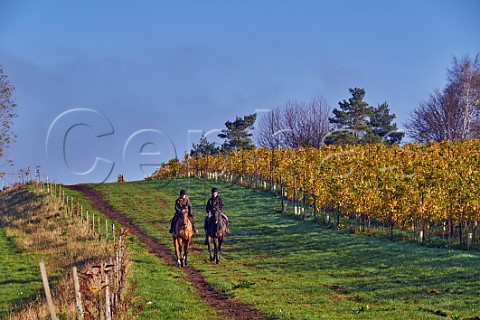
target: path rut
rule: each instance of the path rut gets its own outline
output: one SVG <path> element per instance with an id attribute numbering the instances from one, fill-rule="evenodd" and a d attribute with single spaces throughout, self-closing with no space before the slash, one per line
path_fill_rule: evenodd
<path id="1" fill-rule="evenodd" d="M 197 270 L 190 266 L 181 269 L 187 274 L 187 279 L 195 287 L 198 295 L 207 305 L 216 310 L 220 319 L 236 319 L 240 320 L 255 319 L 273 319 L 264 315 L 261 311 L 255 310 L 249 305 L 230 299 L 224 294 L 214 289 Z M 137 237 L 149 247 L 149 252 L 163 259 L 167 265 L 176 267 L 176 262 L 172 254 L 171 250 L 159 242 L 159 240 L 144 233 L 141 229 L 137 227 L 129 217 L 112 206 L 104 199 L 103 195 L 86 185 L 73 185 L 68 188 L 78 191 L 84 194 L 86 198 L 92 201 L 94 207 L 110 219 L 129 229 L 129 232 Z"/>

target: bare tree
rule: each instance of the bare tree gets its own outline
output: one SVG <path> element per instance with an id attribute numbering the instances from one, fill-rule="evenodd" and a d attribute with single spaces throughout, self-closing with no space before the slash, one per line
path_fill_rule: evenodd
<path id="1" fill-rule="evenodd" d="M 283 143 L 282 136 L 282 131 L 281 127 L 280 120 L 281 113 L 278 107 L 269 112 L 265 113 L 259 120 L 254 133 L 254 137 L 256 144 L 263 147 L 272 148 L 276 148 L 281 147 Z"/>
<path id="2" fill-rule="evenodd" d="M 460 130 L 462 119 L 459 108 L 456 108 L 454 103 L 448 103 L 447 98 L 442 92 L 436 90 L 427 101 L 420 102 L 418 107 L 410 113 L 410 119 L 405 126 L 409 131 L 412 138 L 416 141 L 424 143 L 430 141 L 455 140 L 461 140 Z"/>
<path id="3" fill-rule="evenodd" d="M 464 140 L 479 137 L 478 123 L 480 112 L 480 64 L 479 55 L 478 53 L 472 61 L 468 56 L 460 60 L 454 58 L 452 69 L 448 70 L 448 76 L 449 84 L 445 91 L 448 102 L 458 106 L 462 113 L 461 136 L 461 140 Z"/>
<path id="4" fill-rule="evenodd" d="M 13 125 L 12 119 L 17 116 L 16 111 L 16 105 L 14 102 L 13 94 L 14 88 L 10 83 L 7 76 L 4 72 L 2 67 L 0 64 L 0 158 L 4 157 L 6 151 L 11 143 L 15 140 L 16 136 L 11 129 L 12 123 Z M 4 172 L 0 171 L 0 176 L 4 176 Z M 7 159 L 7 163 L 11 163 L 11 161 Z"/>
<path id="5" fill-rule="evenodd" d="M 460 60 L 454 58 L 453 63 L 453 68 L 448 71 L 448 83 L 443 91 L 436 90 L 427 101 L 420 102 L 418 107 L 410 113 L 410 118 L 405 126 L 409 131 L 409 135 L 416 141 L 420 142 L 450 140 L 465 140 L 480 137 L 480 65 L 479 54 L 473 59 L 466 57 Z"/>
<path id="6" fill-rule="evenodd" d="M 255 132 L 255 140 L 258 145 L 263 147 L 274 148 L 284 147 L 293 148 L 309 146 L 318 148 L 321 147 L 325 135 L 329 132 L 330 126 L 329 120 L 330 108 L 323 98 L 319 97 L 314 99 L 309 103 L 289 101 L 283 106 L 275 108 L 271 112 L 267 113 L 260 119 Z"/>

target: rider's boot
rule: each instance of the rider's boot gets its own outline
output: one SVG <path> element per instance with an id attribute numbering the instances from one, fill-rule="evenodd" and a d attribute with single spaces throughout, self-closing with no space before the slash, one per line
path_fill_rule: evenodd
<path id="1" fill-rule="evenodd" d="M 170 230 L 169 228 L 169 233 L 173 233 L 174 229 L 174 226 L 176 222 L 176 217 L 177 217 L 175 214 L 174 216 L 171 220 L 170 223 L 171 221 Z"/>
<path id="2" fill-rule="evenodd" d="M 203 229 L 204 227 L 206 237 L 205 238 L 204 245 L 208 245 L 208 237 L 207 233 L 208 221 L 208 216 L 206 216 L 204 220 L 204 224 Z"/>

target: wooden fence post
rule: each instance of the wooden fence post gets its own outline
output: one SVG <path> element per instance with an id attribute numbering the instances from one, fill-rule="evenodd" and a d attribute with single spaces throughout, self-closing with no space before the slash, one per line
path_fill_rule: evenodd
<path id="1" fill-rule="evenodd" d="M 66 214 L 66 218 L 68 215 L 68 203 L 69 197 L 67 194 L 65 206 Z"/>
<path id="2" fill-rule="evenodd" d="M 41 274 L 44 288 L 50 313 L 51 317 L 52 320 L 57 320 L 54 306 L 49 286 L 48 279 L 44 263 L 42 260 L 39 264 L 40 266 Z"/>
<path id="3" fill-rule="evenodd" d="M 108 270 L 107 270 L 105 274 L 105 319 L 107 320 L 111 320 L 111 314 L 110 295 L 110 276 Z"/>
<path id="4" fill-rule="evenodd" d="M 108 242 L 108 220 L 105 220 L 105 237 L 107 244 Z"/>
<path id="5" fill-rule="evenodd" d="M 80 286 L 79 284 L 77 271 L 77 267 L 73 267 L 73 276 L 75 292 L 76 306 L 77 315 L 77 319 L 79 320 L 83 319 L 83 310 L 81 298 Z"/>

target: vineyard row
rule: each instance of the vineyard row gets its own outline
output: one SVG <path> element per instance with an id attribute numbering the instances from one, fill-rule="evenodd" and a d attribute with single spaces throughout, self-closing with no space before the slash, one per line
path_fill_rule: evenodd
<path id="1" fill-rule="evenodd" d="M 159 167 L 150 179 L 199 176 L 234 181 L 254 187 L 267 186 L 272 190 L 276 185 L 283 198 L 292 203 L 301 203 L 309 205 L 315 214 L 325 210 L 337 214 L 338 219 L 357 220 L 360 227 L 367 228 L 371 221 L 380 222 L 388 227 L 392 236 L 395 228 L 404 230 L 418 228 L 423 239 L 427 230 L 435 226 L 443 229 L 443 235 L 449 238 L 457 237 L 460 244 L 470 241 L 472 236 L 478 240 L 480 213 L 480 139 L 460 142 L 429 143 L 425 145 L 409 144 L 402 146 L 369 145 L 359 146 L 326 146 L 320 149 L 310 148 L 288 149 L 268 149 L 264 148 L 240 151 L 227 154 L 185 156 L 183 160 L 173 159 Z M 464 235 L 468 230 L 469 238 Z"/>

